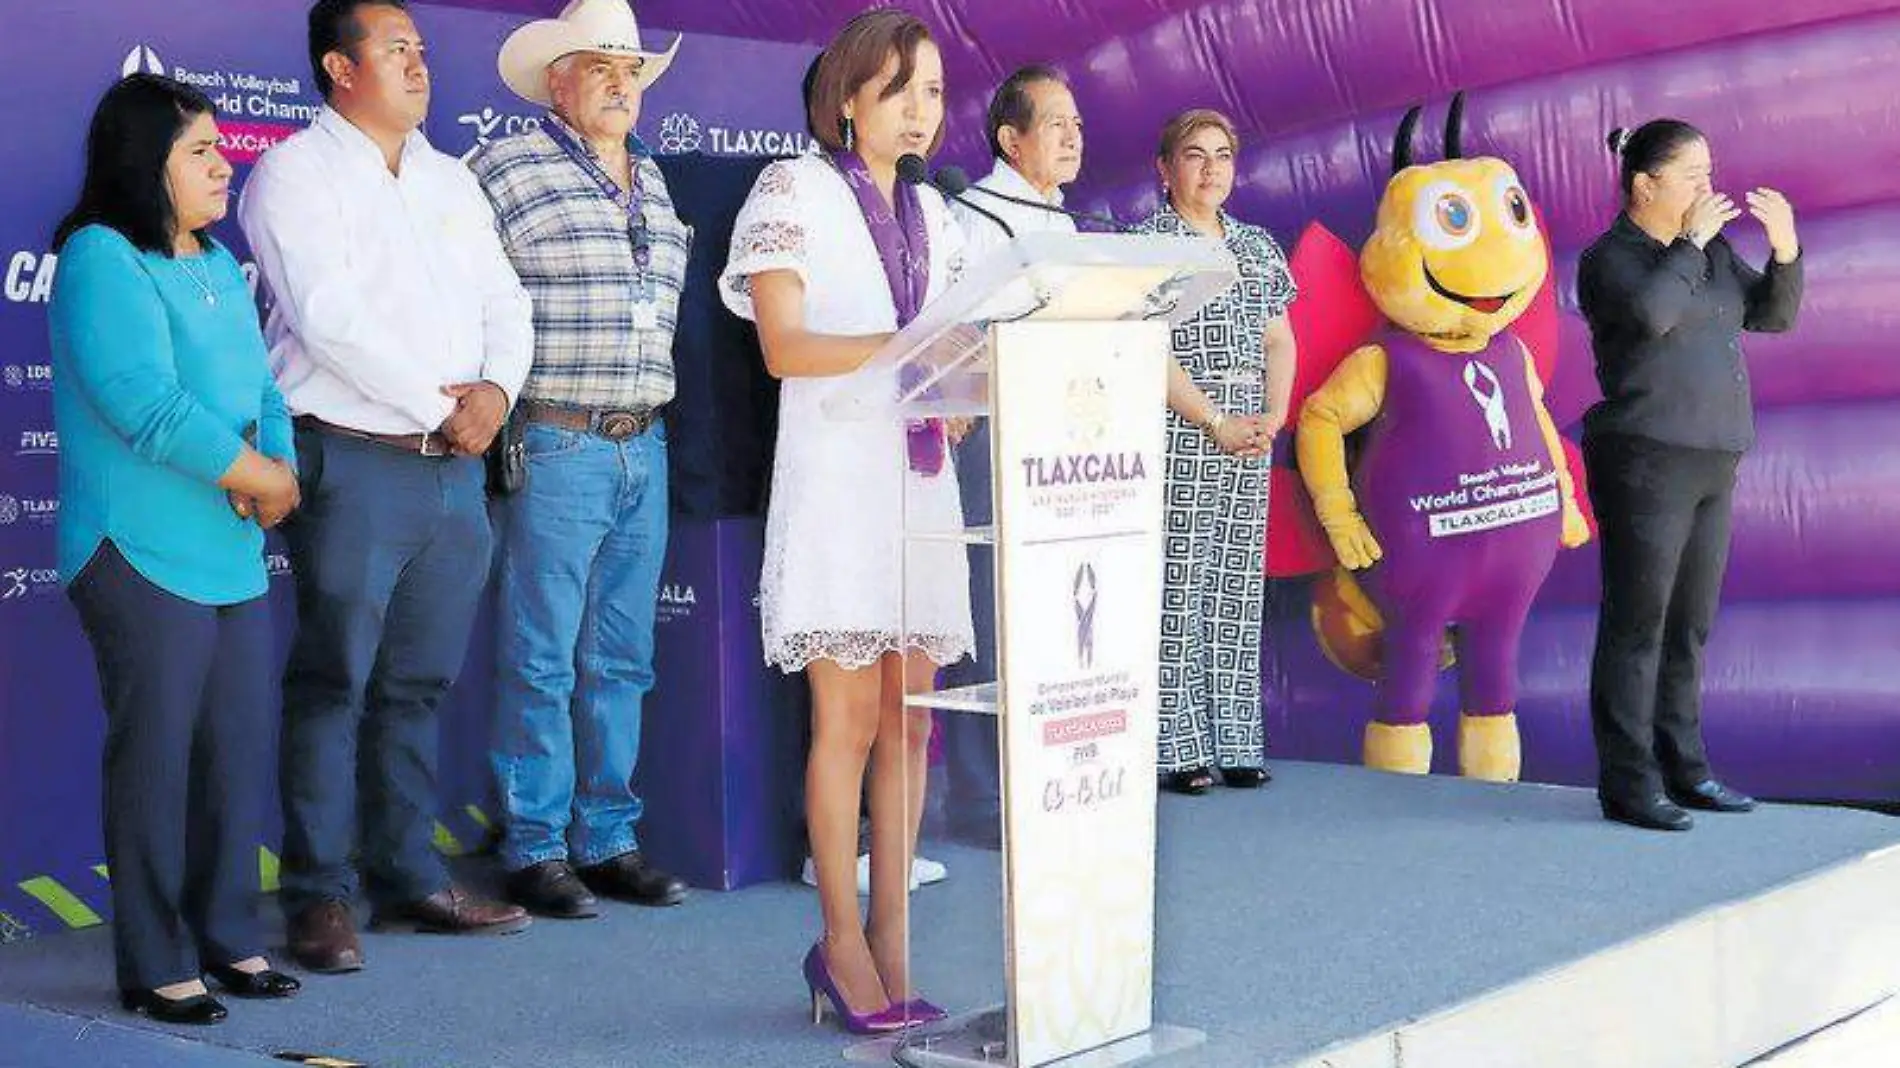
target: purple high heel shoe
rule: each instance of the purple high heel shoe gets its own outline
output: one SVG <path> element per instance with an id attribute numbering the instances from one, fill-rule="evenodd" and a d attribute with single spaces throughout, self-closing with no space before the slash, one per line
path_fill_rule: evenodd
<path id="1" fill-rule="evenodd" d="M 825 1004 L 828 1000 L 843 1029 L 849 1033 L 859 1035 L 879 1035 L 901 1030 L 922 1021 L 906 1020 L 903 1014 L 906 1006 L 888 1005 L 874 1012 L 858 1014 L 851 1011 L 832 977 L 820 943 L 815 943 L 804 959 L 803 972 L 811 998 L 813 1024 L 822 1024 Z"/>
<path id="2" fill-rule="evenodd" d="M 939 1022 L 949 1017 L 947 1011 L 920 997 L 915 997 L 900 1006 L 894 1006 L 892 1011 L 894 1015 L 900 1015 L 916 1024 L 927 1024 Z"/>

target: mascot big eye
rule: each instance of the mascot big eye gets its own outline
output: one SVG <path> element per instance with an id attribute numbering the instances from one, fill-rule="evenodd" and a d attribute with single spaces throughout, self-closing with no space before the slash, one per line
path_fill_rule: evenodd
<path id="1" fill-rule="evenodd" d="M 1538 365 L 1513 327 L 1544 293 L 1551 258 L 1532 201 L 1511 165 L 1497 158 L 1461 159 L 1462 93 L 1452 104 L 1443 162 L 1413 166 L 1410 147 L 1420 108 L 1408 111 L 1396 137 L 1393 174 L 1378 206 L 1376 229 L 1359 254 L 1358 279 L 1381 319 L 1370 341 L 1351 350 L 1304 399 L 1297 425 L 1296 454 L 1311 513 L 1338 568 L 1316 591 L 1314 616 L 1330 658 L 1375 677 L 1375 709 L 1363 738 L 1363 763 L 1382 770 L 1423 774 L 1430 770 L 1434 745 L 1427 720 L 1439 671 L 1455 650 L 1461 713 L 1457 757 L 1462 775 L 1513 782 L 1522 768 L 1515 705 L 1518 649 L 1525 618 L 1561 547 L 1577 547 L 1590 537 L 1566 450 L 1546 410 Z M 1346 436 L 1362 431 L 1356 461 L 1348 465 Z"/>

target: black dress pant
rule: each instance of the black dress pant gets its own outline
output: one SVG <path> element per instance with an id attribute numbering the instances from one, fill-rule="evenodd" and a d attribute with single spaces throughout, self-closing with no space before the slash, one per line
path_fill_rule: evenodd
<path id="1" fill-rule="evenodd" d="M 1000 848 L 1001 825 L 999 720 L 996 716 L 953 712 L 939 714 L 943 738 L 945 807 L 949 834 L 963 843 L 990 849 Z M 995 638 L 994 550 L 979 548 L 969 552 L 970 593 L 975 641 L 975 657 L 951 665 L 943 671 L 944 685 L 952 687 L 997 680 L 1000 658 Z M 956 462 L 965 522 L 973 527 L 992 523 L 992 479 L 989 419 L 980 417 L 956 448 Z"/>
<path id="2" fill-rule="evenodd" d="M 265 795 L 275 728 L 272 621 L 266 597 L 226 606 L 203 605 L 177 597 L 146 579 L 107 540 L 67 589 L 94 652 L 107 723 L 103 766 L 105 842 L 113 906 L 117 981 L 121 989 L 149 989 L 198 978 L 205 967 L 230 964 L 265 952 L 256 911 Z"/>
<path id="3" fill-rule="evenodd" d="M 1704 648 L 1717 610 L 1730 542 L 1732 493 L 1740 454 L 1675 446 L 1637 436 L 1605 435 L 1586 438 L 1584 449 L 1591 499 L 1598 523 L 1603 589 L 1592 669 L 1590 704 L 1599 765 L 1599 796 L 1609 801 L 1632 802 L 1655 796 L 1665 787 L 1689 788 L 1711 777 L 1700 726 L 1700 693 Z"/>

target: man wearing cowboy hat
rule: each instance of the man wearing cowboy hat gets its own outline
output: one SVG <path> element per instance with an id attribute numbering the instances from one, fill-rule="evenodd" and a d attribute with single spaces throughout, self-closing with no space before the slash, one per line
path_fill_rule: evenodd
<path id="1" fill-rule="evenodd" d="M 679 42 L 663 54 L 645 51 L 628 0 L 572 0 L 557 18 L 527 23 L 505 40 L 497 62 L 502 78 L 519 97 L 550 108 L 538 129 L 484 146 L 469 162 L 496 211 L 503 245 L 534 302 L 535 357 L 514 418 L 521 419 L 528 471 L 524 486 L 505 500 L 500 556 L 497 715 L 491 756 L 506 814 L 501 851 L 510 899 L 541 915 L 563 918 L 595 916 L 598 894 L 646 905 L 674 905 L 685 897 L 685 884 L 644 861 L 634 832 L 642 804 L 632 791 L 644 696 L 652 688 L 654 615 L 668 528 L 667 445 L 661 409 L 675 394 L 672 347 L 691 234 L 676 214 L 661 172 L 633 131 L 645 90 L 669 67 Z"/>

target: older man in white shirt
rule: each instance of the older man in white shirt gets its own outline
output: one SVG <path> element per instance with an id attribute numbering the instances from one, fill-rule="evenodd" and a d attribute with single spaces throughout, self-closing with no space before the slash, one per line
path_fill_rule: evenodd
<path id="1" fill-rule="evenodd" d="M 1063 205 L 1062 186 L 1076 180 L 1083 160 L 1083 122 L 1063 74 L 1048 66 L 1028 66 L 1014 72 L 998 88 L 989 106 L 987 126 L 994 168 L 965 195 L 967 200 L 1002 218 L 1016 234 L 1075 231 L 1075 224 L 1065 214 L 984 194 L 983 190 L 1057 209 Z M 949 833 L 966 843 L 995 848 L 999 843 L 998 751 L 994 723 L 980 716 L 944 716 L 945 807 Z M 958 447 L 958 470 L 966 520 L 974 526 L 991 522 L 990 446 L 987 422 L 980 419 Z M 954 201 L 952 207 L 966 235 L 965 264 L 974 267 L 1009 239 L 995 222 Z M 982 674 L 995 671 L 994 621 L 989 612 L 976 612 L 978 660 L 966 660 L 946 670 L 948 686 L 985 681 Z M 975 605 L 993 605 L 993 574 L 988 554 L 971 554 L 971 598 Z"/>
<path id="2" fill-rule="evenodd" d="M 1017 235 L 1040 232 L 1073 233 L 1076 228 L 1072 220 L 1062 213 L 1017 202 L 1028 201 L 1059 209 L 1065 203 L 1061 187 L 1074 181 L 1080 172 L 1083 148 L 1083 123 L 1065 77 L 1053 67 L 1034 65 L 1015 70 L 998 88 L 988 109 L 987 128 L 994 164 L 989 174 L 973 184 L 968 200 L 1002 219 Z M 998 224 L 955 200 L 951 206 L 967 237 L 965 264 L 973 267 L 1008 239 Z M 1003 196 L 986 195 L 983 189 Z"/>
<path id="3" fill-rule="evenodd" d="M 524 910 L 475 898 L 453 885 L 433 844 L 438 708 L 460 671 L 492 547 L 481 459 L 525 380 L 532 354 L 531 305 L 498 241 L 492 209 L 470 172 L 419 133 L 431 90 L 420 34 L 400 0 L 317 0 L 308 15 L 315 78 L 327 104 L 312 126 L 265 154 L 244 190 L 238 213 L 274 303 L 266 327 L 281 390 L 295 418 L 297 458 L 306 508 L 285 528 L 298 585 L 299 627 L 286 675 L 280 784 L 285 826 L 281 892 L 291 953 L 307 970 L 336 973 L 364 966 L 351 914 L 358 858 L 377 924 L 452 933 L 508 933 L 529 924 Z"/>

